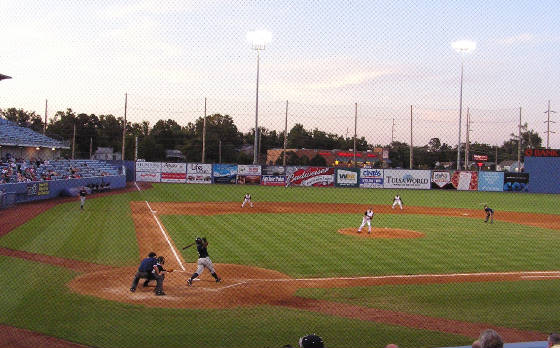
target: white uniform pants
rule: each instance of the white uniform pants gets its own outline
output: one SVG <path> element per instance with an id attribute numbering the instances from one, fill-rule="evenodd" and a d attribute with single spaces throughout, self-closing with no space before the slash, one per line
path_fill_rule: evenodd
<path id="1" fill-rule="evenodd" d="M 362 223 L 359 228 L 358 231 L 361 231 L 363 227 L 367 224 L 368 226 L 368 232 L 371 232 L 371 219 L 364 217 Z"/>
<path id="2" fill-rule="evenodd" d="M 198 266 L 196 273 L 200 276 L 203 272 L 204 268 L 207 268 L 212 274 L 216 272 L 215 271 L 212 263 L 209 257 L 204 257 L 206 258 L 199 258 L 197 262 Z"/>
<path id="3" fill-rule="evenodd" d="M 86 197 L 84 196 L 80 196 L 80 200 L 82 208 L 84 206 Z"/>
<path id="4" fill-rule="evenodd" d="M 249 203 L 252 208 L 253 206 L 253 204 L 250 199 L 244 199 L 243 203 L 242 204 L 242 209 L 248 201 L 248 203 Z"/>
<path id="5" fill-rule="evenodd" d="M 392 206 L 392 209 L 394 209 L 397 204 L 399 205 L 401 210 L 403 209 L 402 204 L 403 203 L 399 200 L 395 200 Z"/>

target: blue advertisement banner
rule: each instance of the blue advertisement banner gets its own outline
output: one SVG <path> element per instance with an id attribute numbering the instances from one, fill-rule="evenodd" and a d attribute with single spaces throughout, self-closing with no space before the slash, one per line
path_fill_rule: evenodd
<path id="1" fill-rule="evenodd" d="M 236 182 L 238 169 L 237 165 L 233 164 L 213 164 L 213 182 L 219 184 L 235 184 Z"/>
<path id="2" fill-rule="evenodd" d="M 478 191 L 503 191 L 504 176 L 504 172 L 492 172 L 480 171 L 478 179 Z"/>

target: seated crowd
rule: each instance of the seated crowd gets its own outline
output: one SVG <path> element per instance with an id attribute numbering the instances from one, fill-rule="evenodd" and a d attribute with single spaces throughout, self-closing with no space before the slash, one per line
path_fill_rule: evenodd
<path id="1" fill-rule="evenodd" d="M 21 158 L 16 158 L 10 154 L 0 158 L 0 184 L 30 182 L 54 180 L 63 180 L 75 178 L 91 177 L 113 175 L 117 174 L 117 169 L 107 169 L 107 166 L 97 161 L 84 161 L 56 160 L 52 161 L 37 159 L 26 160 Z M 97 190 L 106 190 L 105 184 L 103 187 L 96 187 Z"/>

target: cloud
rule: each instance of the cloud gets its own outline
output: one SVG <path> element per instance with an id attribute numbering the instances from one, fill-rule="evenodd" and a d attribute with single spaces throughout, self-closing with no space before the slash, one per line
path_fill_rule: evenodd
<path id="1" fill-rule="evenodd" d="M 498 40 L 498 43 L 508 46 L 526 43 L 533 42 L 537 39 L 536 38 L 533 34 L 527 33 L 523 33 L 518 35 L 506 37 Z"/>

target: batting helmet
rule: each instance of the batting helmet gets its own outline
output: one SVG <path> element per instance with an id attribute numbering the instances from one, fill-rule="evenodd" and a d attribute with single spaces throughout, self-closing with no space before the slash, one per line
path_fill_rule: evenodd
<path id="1" fill-rule="evenodd" d="M 202 238 L 198 237 L 195 239 L 196 244 L 200 244 L 198 245 L 202 244 L 203 241 Z"/>

